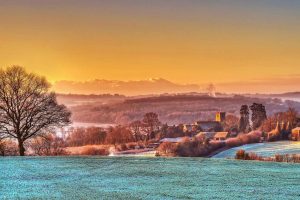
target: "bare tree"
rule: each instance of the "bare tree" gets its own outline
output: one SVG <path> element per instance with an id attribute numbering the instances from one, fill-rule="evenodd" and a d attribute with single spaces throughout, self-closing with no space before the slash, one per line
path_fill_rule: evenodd
<path id="1" fill-rule="evenodd" d="M 64 149 L 64 143 L 63 139 L 58 137 L 54 134 L 48 134 L 42 137 L 36 137 L 30 141 L 30 148 L 33 150 L 34 154 L 34 155 L 43 156 L 53 156 L 66 155 L 67 153 Z"/>
<path id="2" fill-rule="evenodd" d="M 70 116 L 71 114 L 64 105 L 59 105 L 57 102 L 55 93 L 49 91 L 50 85 L 45 78 L 31 73 L 27 73 L 24 68 L 17 66 L 12 66 L 5 70 L 1 69 L 0 72 L 0 134 L 17 139 L 18 143 L 20 157 L 25 155 L 24 142 L 30 138 L 41 135 L 43 135 L 51 131 L 56 127 L 62 127 L 70 123 Z"/>
<path id="3" fill-rule="evenodd" d="M 115 127 L 111 127 L 108 132 L 106 138 L 106 143 L 109 144 L 115 144 L 113 145 L 120 144 L 129 142 L 133 142 L 134 140 L 133 136 L 132 136 L 131 132 L 127 127 L 121 126 L 117 126 Z"/>
<path id="4" fill-rule="evenodd" d="M 135 121 L 131 123 L 130 123 L 129 127 L 136 141 L 138 141 L 142 139 L 141 136 L 141 131 L 143 124 L 141 121 L 137 120 L 138 121 Z"/>
<path id="5" fill-rule="evenodd" d="M 153 136 L 154 132 L 159 130 L 159 125 L 160 127 L 161 123 L 158 118 L 158 114 L 151 112 L 145 114 L 143 119 L 142 121 L 143 125 L 143 129 L 146 134 L 148 140 L 149 139 L 155 137 Z"/>

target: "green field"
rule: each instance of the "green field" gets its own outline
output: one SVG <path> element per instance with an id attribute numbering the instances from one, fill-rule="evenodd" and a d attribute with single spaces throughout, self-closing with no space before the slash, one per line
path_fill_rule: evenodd
<path id="1" fill-rule="evenodd" d="M 15 158 L 0 158 L 0 199 L 123 199 L 300 199 L 300 165 L 296 164 L 255 162 L 220 159 L 185 158 L 161 158 L 119 157 L 36 157 Z"/>

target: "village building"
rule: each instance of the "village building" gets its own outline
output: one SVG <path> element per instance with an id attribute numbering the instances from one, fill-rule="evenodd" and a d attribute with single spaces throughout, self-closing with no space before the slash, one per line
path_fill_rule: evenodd
<path id="1" fill-rule="evenodd" d="M 183 132 L 188 133 L 192 133 L 194 136 L 199 134 L 200 133 L 207 135 L 207 138 L 213 138 L 213 137 L 216 132 L 223 131 L 222 122 L 225 121 L 226 115 L 226 113 L 224 112 L 217 112 L 215 117 L 215 121 L 197 121 L 193 124 L 187 124 L 183 125 Z"/>
<path id="2" fill-rule="evenodd" d="M 217 132 L 200 132 L 194 137 L 198 137 L 208 139 L 213 139 Z"/>
<path id="3" fill-rule="evenodd" d="M 218 141 L 222 141 L 226 140 L 229 136 L 229 133 L 227 132 L 217 132 L 214 137 L 214 140 Z"/>
<path id="4" fill-rule="evenodd" d="M 292 140 L 299 141 L 300 139 L 300 127 L 297 127 L 293 129 L 292 132 Z"/>
<path id="5" fill-rule="evenodd" d="M 184 133 L 188 132 L 192 132 L 194 128 L 193 125 L 185 124 L 183 127 L 183 132 L 186 132 Z"/>
<path id="6" fill-rule="evenodd" d="M 216 121 L 199 121 L 195 122 L 195 125 L 197 125 L 198 129 L 199 130 L 203 132 L 215 132 L 222 131 L 223 128 L 220 122 Z"/>
<path id="7" fill-rule="evenodd" d="M 215 121 L 220 122 L 224 122 L 226 119 L 226 112 L 218 112 L 216 113 L 216 117 Z"/>
<path id="8" fill-rule="evenodd" d="M 176 143 L 182 142 L 183 140 L 187 138 L 192 139 L 189 137 L 178 137 L 176 138 L 164 138 L 159 141 L 161 143 L 165 142 Z"/>

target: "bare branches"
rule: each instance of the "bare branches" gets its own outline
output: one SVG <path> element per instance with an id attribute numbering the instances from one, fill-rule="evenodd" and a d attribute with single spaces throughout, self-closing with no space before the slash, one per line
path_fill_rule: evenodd
<path id="1" fill-rule="evenodd" d="M 31 73 L 27 73 L 22 67 L 14 66 L 0 71 L 0 136 L 6 136 L 18 139 L 20 149 L 23 144 L 23 142 L 28 139 L 35 136 L 44 134 L 56 127 L 61 127 L 70 123 L 69 119 L 71 114 L 64 105 L 58 105 L 55 93 L 49 93 L 50 84 L 44 78 Z"/>

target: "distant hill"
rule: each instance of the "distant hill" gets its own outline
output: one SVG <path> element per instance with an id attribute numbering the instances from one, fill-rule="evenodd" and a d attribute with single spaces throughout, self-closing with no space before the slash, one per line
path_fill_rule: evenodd
<path id="1" fill-rule="evenodd" d="M 199 86 L 195 84 L 177 84 L 161 78 L 156 78 L 158 79 L 153 79 L 137 81 L 128 81 L 106 80 L 95 80 L 83 82 L 65 81 L 60 81 L 56 82 L 53 86 L 53 90 L 59 93 L 70 94 L 68 93 L 85 94 L 101 94 L 105 93 L 116 94 L 114 93 L 120 94 L 124 94 L 129 96 L 136 95 L 158 94 L 169 93 L 177 93 L 192 92 L 196 92 L 200 90 Z"/>
<path id="2" fill-rule="evenodd" d="M 222 97 L 211 97 L 201 94 L 182 94 L 178 95 L 165 95 L 145 97 L 116 97 L 112 96 L 105 99 L 98 98 L 97 101 L 86 101 L 80 105 L 80 104 L 69 106 L 73 114 L 72 117 L 74 121 L 79 122 L 101 123 L 110 124 L 124 124 L 132 122 L 130 121 L 141 119 L 146 112 L 155 112 L 159 114 L 160 120 L 164 123 L 172 124 L 187 123 L 192 123 L 198 120 L 213 120 L 214 116 L 217 111 L 224 111 L 235 115 L 239 115 L 240 106 L 244 104 L 250 105 L 255 102 L 264 104 L 267 110 L 267 114 L 271 115 L 277 112 L 288 110 L 288 107 L 293 107 L 300 111 L 300 102 L 290 101 L 283 101 L 279 99 L 255 97 L 236 95 L 231 96 L 227 95 L 223 95 Z"/>
<path id="3" fill-rule="evenodd" d="M 284 97 L 291 97 L 300 98 L 300 92 L 290 92 L 286 93 L 278 94 L 274 94 L 271 96 Z"/>
<path id="4" fill-rule="evenodd" d="M 287 101 L 291 100 L 289 101 L 296 101 L 300 102 L 300 92 L 289 92 L 285 93 L 271 94 L 246 94 L 245 96 L 255 97 L 264 98 L 277 98 L 282 100 L 284 101 L 288 100 Z"/>

